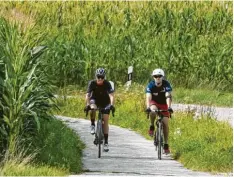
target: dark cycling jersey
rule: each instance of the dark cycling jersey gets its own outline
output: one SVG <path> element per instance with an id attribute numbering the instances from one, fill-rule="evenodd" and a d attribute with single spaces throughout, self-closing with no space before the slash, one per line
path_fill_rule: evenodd
<path id="1" fill-rule="evenodd" d="M 172 91 L 172 88 L 170 84 L 167 80 L 162 80 L 162 85 L 159 87 L 158 88 L 155 84 L 155 81 L 151 81 L 148 85 L 146 89 L 146 93 L 151 93 L 152 95 L 152 100 L 158 103 L 159 104 L 166 104 L 166 100 L 165 93 L 168 92 Z"/>
<path id="2" fill-rule="evenodd" d="M 114 92 L 111 85 L 109 81 L 105 80 L 104 80 L 102 85 L 98 85 L 96 80 L 91 80 L 88 85 L 87 93 L 91 94 L 90 95 L 90 99 L 94 99 L 97 105 L 102 107 L 107 105 L 111 103 L 110 102 L 109 94 Z"/>

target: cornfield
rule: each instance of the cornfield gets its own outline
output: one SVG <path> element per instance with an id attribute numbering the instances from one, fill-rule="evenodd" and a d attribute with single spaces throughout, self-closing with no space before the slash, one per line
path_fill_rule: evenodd
<path id="1" fill-rule="evenodd" d="M 87 2 L 9 2 L 1 3 L 1 12 L 5 18 L 11 21 L 17 20 L 23 26 L 34 24 L 37 28 L 38 33 L 43 32 L 47 32 L 46 41 L 49 48 L 44 62 L 47 64 L 46 70 L 54 81 L 55 81 L 61 86 L 69 84 L 75 84 L 82 85 L 94 76 L 94 70 L 98 67 L 105 67 L 108 71 L 108 78 L 116 82 L 124 83 L 126 80 L 127 67 L 131 65 L 134 67 L 134 82 L 145 83 L 148 79 L 153 69 L 160 67 L 166 71 L 167 78 L 170 79 L 174 86 L 191 87 L 196 87 L 200 85 L 214 84 L 215 88 L 232 90 L 232 72 L 233 68 L 232 61 L 232 2 L 150 2 Z"/>

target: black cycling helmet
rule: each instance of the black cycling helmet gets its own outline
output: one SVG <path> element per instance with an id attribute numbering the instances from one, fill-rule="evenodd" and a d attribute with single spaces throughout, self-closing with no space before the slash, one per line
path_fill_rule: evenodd
<path id="1" fill-rule="evenodd" d="M 101 68 L 98 68 L 96 71 L 95 75 L 98 76 L 98 75 L 101 76 L 105 76 L 106 74 L 105 69 Z"/>

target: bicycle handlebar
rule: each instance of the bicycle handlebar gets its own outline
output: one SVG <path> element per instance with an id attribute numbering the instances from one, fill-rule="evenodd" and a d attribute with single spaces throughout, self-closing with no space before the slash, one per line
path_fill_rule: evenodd
<path id="1" fill-rule="evenodd" d="M 152 110 L 149 112 L 147 112 L 147 119 L 149 119 L 149 114 L 150 112 L 154 112 L 158 114 L 159 113 L 160 114 L 162 112 L 169 112 L 170 116 L 170 118 L 172 113 L 167 110 L 163 110 L 157 109 L 159 110 Z"/>

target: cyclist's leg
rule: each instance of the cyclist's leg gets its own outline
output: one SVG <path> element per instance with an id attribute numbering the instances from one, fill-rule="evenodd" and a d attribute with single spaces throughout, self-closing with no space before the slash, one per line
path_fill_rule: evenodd
<path id="1" fill-rule="evenodd" d="M 151 112 L 150 115 L 150 127 L 148 132 L 150 136 L 153 136 L 155 128 L 155 124 L 153 123 L 155 123 L 156 113 L 154 112 Z M 153 101 L 151 101 L 151 104 L 150 109 L 153 111 L 153 110 L 157 110 L 157 107 L 155 102 Z"/>
<path id="2" fill-rule="evenodd" d="M 103 125 L 104 140 L 104 151 L 107 152 L 109 151 L 108 141 L 109 127 L 109 115 L 110 111 L 108 110 L 106 110 L 103 115 L 104 124 Z"/>
<path id="3" fill-rule="evenodd" d="M 103 125 L 104 141 L 104 151 L 107 151 L 105 152 L 109 151 L 108 143 L 109 127 L 109 117 L 110 111 L 109 109 L 105 109 L 103 112 L 103 120 L 104 124 Z M 106 108 L 110 105 L 110 101 L 108 100 L 103 100 L 102 103 L 102 108 Z"/>
<path id="4" fill-rule="evenodd" d="M 163 127 L 164 141 L 164 151 L 166 154 L 170 153 L 168 141 L 169 131 L 169 117 L 166 117 L 166 115 L 163 119 Z"/>
<path id="5" fill-rule="evenodd" d="M 169 131 L 169 127 L 168 123 L 169 125 L 168 121 L 169 123 L 169 118 L 168 117 L 164 117 L 163 120 L 163 128 L 164 140 L 164 144 L 168 144 L 168 139 Z"/>
<path id="6" fill-rule="evenodd" d="M 107 144 L 108 144 L 108 140 L 109 128 L 109 114 L 103 114 L 104 126 L 103 124 L 104 136 L 104 143 Z"/>
<path id="7" fill-rule="evenodd" d="M 91 124 L 91 128 L 90 133 L 93 134 L 95 133 L 95 124 L 96 110 L 90 110 L 90 116 Z M 97 109 L 97 105 L 95 104 L 95 100 L 93 99 L 90 100 L 91 104 L 90 105 L 91 109 Z"/>

